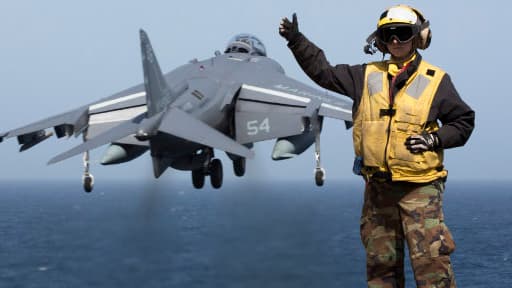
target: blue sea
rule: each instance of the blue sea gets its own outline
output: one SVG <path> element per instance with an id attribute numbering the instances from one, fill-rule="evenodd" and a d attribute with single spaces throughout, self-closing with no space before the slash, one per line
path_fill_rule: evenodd
<path id="1" fill-rule="evenodd" d="M 80 182 L 30 182 L 2 181 L 0 191 L 0 287 L 258 287 L 365 287 L 365 254 L 359 239 L 359 224 L 363 185 L 359 182 L 328 182 L 319 189 L 311 181 L 297 182 L 259 183 L 237 179 L 225 183 L 222 189 L 193 189 L 189 182 L 172 183 L 164 181 L 136 182 L 100 182 L 91 194 L 83 193 Z M 512 287 L 512 182 L 466 182 L 448 181 L 444 201 L 446 220 L 455 238 L 457 249 L 452 257 L 458 287 Z M 415 287 L 411 270 L 407 267 L 407 287 Z"/>

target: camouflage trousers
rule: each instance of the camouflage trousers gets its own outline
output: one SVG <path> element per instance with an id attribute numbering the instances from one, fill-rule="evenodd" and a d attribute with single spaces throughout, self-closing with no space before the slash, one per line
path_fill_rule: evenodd
<path id="1" fill-rule="evenodd" d="M 404 244 L 406 240 L 409 250 L 409 255 L 414 273 L 417 287 L 456 287 L 454 276 L 449 255 L 454 251 L 455 245 L 450 232 L 444 222 L 442 207 L 442 198 L 445 184 L 439 180 L 428 184 L 419 184 L 400 182 L 381 182 L 371 181 L 366 185 L 364 202 L 361 220 L 361 238 L 366 251 L 367 259 L 367 279 L 369 288 L 405 287 L 404 266 Z"/>

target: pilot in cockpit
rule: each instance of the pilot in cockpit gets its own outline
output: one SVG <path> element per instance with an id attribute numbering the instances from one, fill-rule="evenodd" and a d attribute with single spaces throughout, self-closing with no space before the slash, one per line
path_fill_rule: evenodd
<path id="1" fill-rule="evenodd" d="M 266 56 L 266 51 L 265 47 L 261 41 L 255 36 L 250 34 L 245 33 L 243 34 L 239 34 L 230 39 L 224 53 L 247 53 L 251 55 Z"/>

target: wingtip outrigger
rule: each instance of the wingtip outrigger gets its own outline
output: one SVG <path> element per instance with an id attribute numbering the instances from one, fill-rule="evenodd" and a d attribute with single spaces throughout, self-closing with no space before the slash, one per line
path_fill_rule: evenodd
<path id="1" fill-rule="evenodd" d="M 325 169 L 321 167 L 320 150 L 320 136 L 322 125 L 323 119 L 320 115 L 316 117 L 311 118 L 315 120 L 312 123 L 315 136 L 315 154 L 316 166 L 314 174 L 315 174 L 315 182 L 318 187 L 323 186 L 325 179 Z"/>
<path id="2" fill-rule="evenodd" d="M 86 150 L 83 155 L 84 173 L 82 178 L 82 182 L 83 186 L 85 192 L 89 193 L 92 192 L 94 184 L 94 179 L 93 175 L 89 172 L 90 167 L 89 156 L 90 158 L 89 151 L 90 150 Z M 82 137 L 84 142 L 86 141 L 87 131 L 88 130 L 85 130 Z"/>

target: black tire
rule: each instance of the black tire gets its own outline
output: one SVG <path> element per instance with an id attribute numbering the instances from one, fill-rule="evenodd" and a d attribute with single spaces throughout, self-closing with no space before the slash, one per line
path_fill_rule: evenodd
<path id="1" fill-rule="evenodd" d="M 323 171 L 319 170 L 318 169 L 315 173 L 315 181 L 317 186 L 323 186 L 324 182 L 324 175 Z"/>
<path id="2" fill-rule="evenodd" d="M 85 192 L 89 193 L 92 192 L 93 188 L 93 185 L 92 178 L 88 176 L 84 178 L 83 187 Z"/>
<path id="3" fill-rule="evenodd" d="M 205 180 L 205 176 L 201 168 L 196 170 L 192 170 L 191 174 L 192 176 L 192 181 L 194 188 L 199 189 L 200 189 L 204 187 Z"/>
<path id="4" fill-rule="evenodd" d="M 246 170 L 246 158 L 240 157 L 242 158 L 237 158 L 231 162 L 233 162 L 233 164 L 234 174 L 239 177 L 245 176 L 244 175 Z"/>
<path id="5" fill-rule="evenodd" d="M 211 184 L 213 188 L 218 189 L 222 186 L 223 178 L 223 172 L 222 163 L 220 159 L 213 159 L 210 164 L 209 171 Z"/>

